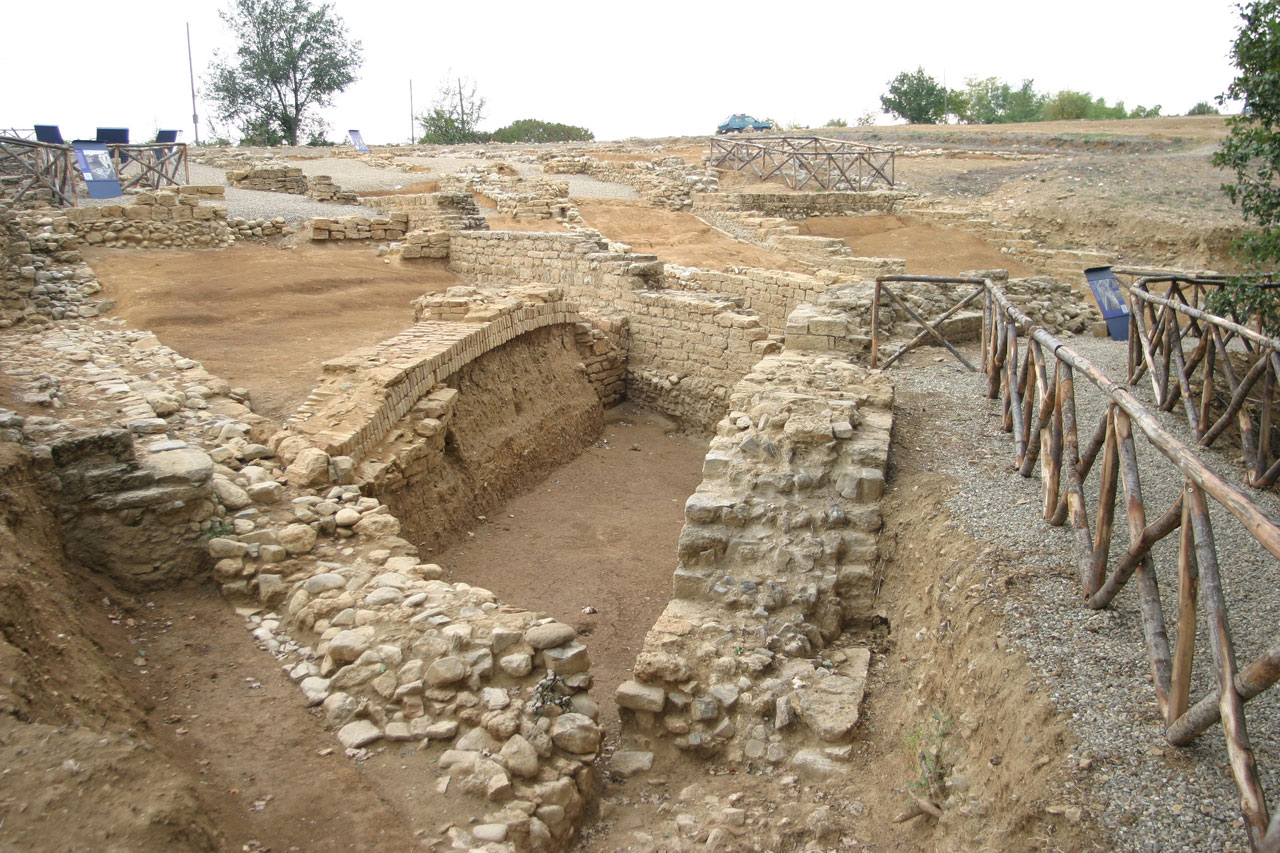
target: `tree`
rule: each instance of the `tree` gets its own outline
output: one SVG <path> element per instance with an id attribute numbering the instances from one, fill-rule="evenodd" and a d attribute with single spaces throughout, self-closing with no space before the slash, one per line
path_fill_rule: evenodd
<path id="1" fill-rule="evenodd" d="M 208 96 L 221 120 L 235 122 L 246 135 L 296 145 L 302 130 L 323 127 L 311 111 L 331 105 L 333 97 L 355 81 L 362 50 L 360 41 L 349 41 L 344 24 L 327 2 L 314 5 L 308 0 L 234 0 L 229 8 L 219 13 L 238 41 L 233 62 L 216 54 L 206 78 Z"/>
<path id="2" fill-rule="evenodd" d="M 461 144 L 487 141 L 488 136 L 478 131 L 478 125 L 483 119 L 483 110 L 486 104 L 485 98 L 477 97 L 475 84 L 461 77 L 444 79 L 430 111 L 417 117 L 423 129 L 423 135 L 419 142 L 426 144 Z"/>
<path id="3" fill-rule="evenodd" d="M 1094 101 L 1089 93 L 1063 89 L 1045 101 L 1042 113 L 1045 119 L 1050 121 L 1061 120 L 1073 120 L 1086 118 L 1095 107 Z"/>
<path id="4" fill-rule="evenodd" d="M 557 123 L 552 123 L 531 119 L 525 119 L 516 121 L 492 133 L 492 141 L 502 143 L 531 143 L 581 141 L 594 141 L 594 134 L 586 128 Z"/>
<path id="5" fill-rule="evenodd" d="M 884 111 L 898 116 L 913 124 L 935 124 L 944 118 L 947 107 L 947 90 L 925 72 L 921 66 L 913 73 L 903 71 L 888 84 L 888 92 L 880 98 Z"/>
<path id="6" fill-rule="evenodd" d="M 1222 189 L 1232 203 L 1239 205 L 1244 219 L 1256 227 L 1235 240 L 1235 253 L 1252 272 L 1273 269 L 1280 258 L 1280 0 L 1256 0 L 1241 7 L 1243 22 L 1231 54 L 1239 73 L 1217 101 L 1244 100 L 1244 111 L 1227 119 L 1228 134 L 1213 157 L 1213 164 L 1234 173 L 1235 183 L 1224 183 Z M 1217 313 L 1233 313 L 1242 320 L 1256 313 L 1273 333 L 1280 330 L 1280 310 L 1274 290 L 1260 290 L 1238 280 L 1216 293 L 1207 306 Z"/>
<path id="7" fill-rule="evenodd" d="M 1185 114 L 1189 116 L 1206 115 L 1219 115 L 1219 110 L 1206 101 L 1199 101 Z"/>

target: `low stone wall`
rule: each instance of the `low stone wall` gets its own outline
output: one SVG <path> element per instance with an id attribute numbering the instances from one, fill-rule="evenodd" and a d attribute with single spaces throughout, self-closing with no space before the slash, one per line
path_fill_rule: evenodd
<path id="1" fill-rule="evenodd" d="M 741 297 L 698 290 L 669 290 L 661 262 L 654 256 L 615 251 L 607 241 L 590 235 L 522 232 L 475 232 L 451 235 L 449 269 L 472 281 L 497 286 L 541 281 L 556 285 L 593 317 L 625 324 L 624 344 L 627 354 L 627 396 L 655 407 L 695 430 L 709 431 L 723 414 L 731 388 L 759 358 L 770 350 L 769 331 Z M 732 282 L 725 282 L 725 290 L 732 290 Z"/>
<path id="2" fill-rule="evenodd" d="M 594 792 L 595 764 L 603 736 L 596 705 L 587 692 L 591 682 L 589 654 L 571 626 L 498 602 L 490 591 L 441 580 L 441 567 L 421 561 L 385 504 L 353 483 L 354 461 L 324 453 L 296 434 L 278 430 L 233 400 L 236 391 L 142 333 L 84 322 L 45 329 L 17 343 L 21 363 L 46 363 L 54 381 L 74 396 L 68 403 L 92 418 L 115 410 L 92 405 L 99 395 L 134 412 L 138 423 L 127 430 L 78 430 L 49 417 L 26 418 L 0 411 L 0 441 L 20 441 L 37 462 L 45 494 L 68 519 L 67 552 L 137 590 L 213 568 L 213 577 L 232 602 L 250 605 L 253 640 L 273 657 L 355 760 L 387 744 L 417 745 L 396 758 L 438 791 L 448 790 L 451 826 L 437 831 L 455 846 L 509 851 L 559 849 L 568 844 Z M 185 403 L 167 391 L 186 386 Z M 129 365 L 107 370 L 92 362 Z"/>
<path id="3" fill-rule="evenodd" d="M 667 287 L 737 296 L 742 300 L 742 307 L 752 310 L 759 316 L 762 325 L 771 333 L 781 333 L 785 324 L 787 315 L 798 305 L 811 300 L 827 290 L 835 279 L 830 273 L 813 276 L 776 270 L 743 268 L 733 272 L 721 272 L 691 268 L 685 268 L 667 264 L 665 268 L 665 282 Z"/>
<path id="4" fill-rule="evenodd" d="M 400 213 L 394 213 L 387 216 L 377 216 L 373 217 L 358 215 L 328 218 L 319 216 L 310 220 L 310 237 L 312 241 L 369 241 L 399 240 L 404 237 L 408 228 L 408 215 Z"/>
<path id="5" fill-rule="evenodd" d="M 45 324 L 66 317 L 84 318 L 99 315 L 114 306 L 114 301 L 93 298 L 103 290 L 92 270 L 84 261 L 80 251 L 72 247 L 78 244 L 78 237 L 68 230 L 55 233 L 51 216 L 45 225 L 31 224 L 24 226 L 18 214 L 0 203 L 0 329 L 23 323 Z"/>
<path id="6" fill-rule="evenodd" d="M 226 205 L 200 203 L 204 196 L 196 192 L 184 192 L 168 190 L 139 193 L 127 204 L 23 212 L 21 219 L 23 229 L 33 233 L 47 227 L 55 234 L 71 234 L 77 239 L 62 242 L 62 250 L 88 245 L 115 248 L 219 248 L 231 245 L 235 238 L 228 223 Z"/>
<path id="7" fill-rule="evenodd" d="M 287 166 L 253 166 L 246 169 L 230 169 L 225 173 L 228 185 L 239 188 L 302 195 L 306 195 L 308 190 L 308 179 L 300 168 Z"/>
<path id="8" fill-rule="evenodd" d="M 689 210 L 697 194 L 718 192 L 719 182 L 715 173 L 700 166 L 688 166 L 680 156 L 659 157 L 653 161 L 602 161 L 584 153 L 549 151 L 538 155 L 544 171 L 555 174 L 583 174 L 602 181 L 633 186 L 647 203 L 655 206 L 673 210 Z"/>
<path id="9" fill-rule="evenodd" d="M 767 351 L 777 348 L 755 314 L 741 307 L 741 299 L 729 296 L 666 290 L 630 292 L 623 304 L 629 319 L 627 362 L 627 397 L 677 418 L 685 427 L 709 433 L 726 410 L 731 389 Z"/>
<path id="10" fill-rule="evenodd" d="M 822 216 L 891 215 L 909 195 L 902 192 L 881 190 L 868 192 L 845 191 L 804 193 L 698 193 L 693 200 L 693 210 L 696 214 L 724 212 L 742 212 L 793 220 Z"/>
<path id="11" fill-rule="evenodd" d="M 498 173 L 498 167 L 474 166 L 443 177 L 440 182 L 442 189 L 453 193 L 480 194 L 493 201 L 500 214 L 519 219 L 573 221 L 580 221 L 575 207 L 568 200 L 568 183 L 544 179 L 533 179 Z"/>
<path id="12" fill-rule="evenodd" d="M 228 221 L 230 226 L 238 239 L 248 240 L 257 239 L 266 239 L 279 236 L 285 236 L 296 233 L 296 229 L 288 225 L 286 220 L 282 217 L 277 217 L 270 219 L 259 218 L 249 219 L 242 217 L 236 217 Z"/>
<path id="13" fill-rule="evenodd" d="M 443 259 L 449 257 L 450 233 L 446 231 L 435 231 L 419 230 L 406 234 L 401 249 L 401 259 Z"/>
<path id="14" fill-rule="evenodd" d="M 336 184 L 332 180 L 331 176 L 318 175 L 307 178 L 306 195 L 314 200 L 334 203 L 355 205 L 360 203 L 357 192 L 344 191 Z"/>
<path id="15" fill-rule="evenodd" d="M 404 215 L 408 231 L 463 231 L 488 230 L 488 223 L 480 213 L 473 196 L 467 192 L 438 192 L 426 194 L 393 195 L 363 199 L 365 204 L 393 216 Z"/>
<path id="16" fill-rule="evenodd" d="M 870 656 L 864 631 L 872 626 L 880 508 L 892 421 L 893 388 L 890 380 L 834 356 L 785 353 L 764 358 L 733 390 L 729 413 L 719 424 L 705 461 L 703 482 L 685 504 L 686 522 L 680 536 L 672 600 L 647 636 L 633 668 L 634 678 L 617 688 L 626 746 L 647 750 L 665 742 L 695 754 L 758 767 L 788 765 L 807 777 L 828 777 L 842 772 L 860 710 Z"/>

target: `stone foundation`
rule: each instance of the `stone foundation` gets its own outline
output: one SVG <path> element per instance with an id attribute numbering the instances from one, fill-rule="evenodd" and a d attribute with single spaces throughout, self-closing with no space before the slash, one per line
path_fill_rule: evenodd
<path id="1" fill-rule="evenodd" d="M 881 190 L 864 192 L 852 191 L 777 193 L 699 193 L 693 197 L 693 212 L 699 215 L 704 213 L 735 212 L 793 220 L 825 216 L 892 215 L 909 195 L 898 191 Z"/>
<path id="2" fill-rule="evenodd" d="M 869 628 L 873 620 L 879 501 L 883 488 L 892 419 L 893 388 L 889 379 L 831 356 L 784 353 L 765 358 L 734 388 L 729 413 L 719 424 L 704 464 L 704 481 L 686 503 L 686 524 L 680 535 L 672 600 L 647 636 L 630 680 L 617 690 L 627 744 L 649 749 L 664 741 L 701 756 L 716 755 L 728 761 L 791 766 L 808 776 L 837 774 L 858 720 L 870 654 L 857 631 Z"/>

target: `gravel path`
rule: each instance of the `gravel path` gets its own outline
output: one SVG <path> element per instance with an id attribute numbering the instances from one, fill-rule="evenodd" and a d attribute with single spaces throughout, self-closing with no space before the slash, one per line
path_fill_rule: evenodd
<path id="1" fill-rule="evenodd" d="M 502 161 L 524 178 L 549 178 L 568 183 L 570 198 L 598 198 L 629 199 L 640 198 L 634 186 L 603 181 L 583 175 L 551 175 L 546 173 L 536 164 L 513 161 Z M 466 166 L 486 164 L 493 164 L 493 160 L 474 158 L 409 156 L 398 158 L 402 162 L 424 166 L 430 171 L 416 174 L 413 180 L 428 180 L 451 172 L 455 172 Z"/>
<path id="2" fill-rule="evenodd" d="M 1106 611 L 1092 611 L 1079 606 L 1069 527 L 1053 529 L 1040 519 L 1039 478 L 1023 479 L 1012 470 L 1012 438 L 1001 430 L 999 402 L 985 399 L 985 377 L 969 374 L 948 358 L 946 363 L 894 370 L 901 405 L 921 410 L 923 435 L 964 435 L 967 448 L 922 441 L 926 465 L 955 479 L 958 489 L 948 504 L 958 526 L 979 542 L 1013 553 L 1011 571 L 1020 578 L 998 605 L 1007 618 L 1006 633 L 1044 676 L 1040 684 L 1069 718 L 1077 738 L 1076 758 L 1094 757 L 1076 792 L 1062 792 L 1114 830 L 1117 844 L 1128 849 L 1247 849 L 1221 727 L 1217 725 L 1186 750 L 1167 745 L 1155 703 L 1134 583 L 1129 584 Z M 1242 666 L 1271 644 L 1280 622 L 1277 564 L 1231 516 L 1214 503 L 1211 512 L 1237 660 Z M 1280 691 L 1272 690 L 1246 704 L 1248 729 L 1270 803 L 1280 800 Z M 1168 508 L 1181 490 L 1183 476 L 1138 434 L 1137 439 L 1144 500 L 1150 521 Z M 1066 342 L 1113 379 L 1126 377 L 1126 344 L 1081 336 Z M 1154 557 L 1171 641 L 1176 617 L 1176 534 L 1160 543 Z M 1087 441 L 1105 406 L 1105 396 L 1084 379 L 1077 378 L 1076 393 L 1082 444 Z M 1208 689 L 1214 675 L 1208 640 L 1202 623 L 1198 637 L 1193 702 Z M 1231 482 L 1242 482 L 1235 459 L 1210 449 L 1206 459 Z M 1160 412 L 1162 425 L 1186 442 L 1185 420 Z M 1275 517 L 1280 518 L 1280 503 L 1274 494 L 1248 491 Z M 1085 488 L 1091 522 L 1097 510 L 1097 473 Z M 1121 498 L 1114 540 L 1127 540 Z M 1148 403 L 1150 385 L 1132 389 Z M 1113 544 L 1113 558 L 1127 542 Z"/>

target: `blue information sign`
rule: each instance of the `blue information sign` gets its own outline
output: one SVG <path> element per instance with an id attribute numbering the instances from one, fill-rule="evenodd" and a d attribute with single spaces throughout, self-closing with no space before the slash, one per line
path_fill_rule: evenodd
<path id="1" fill-rule="evenodd" d="M 73 147 L 91 198 L 102 199 L 120 197 L 123 193 L 106 143 L 89 142 L 74 142 Z"/>
<path id="2" fill-rule="evenodd" d="M 1108 327 L 1111 338 L 1115 340 L 1127 340 L 1129 332 L 1129 309 L 1111 266 L 1085 269 L 1085 275 Z"/>
<path id="3" fill-rule="evenodd" d="M 368 154 L 370 150 L 362 138 L 361 131 L 353 129 L 348 131 L 350 141 L 354 147 L 359 153 Z"/>

